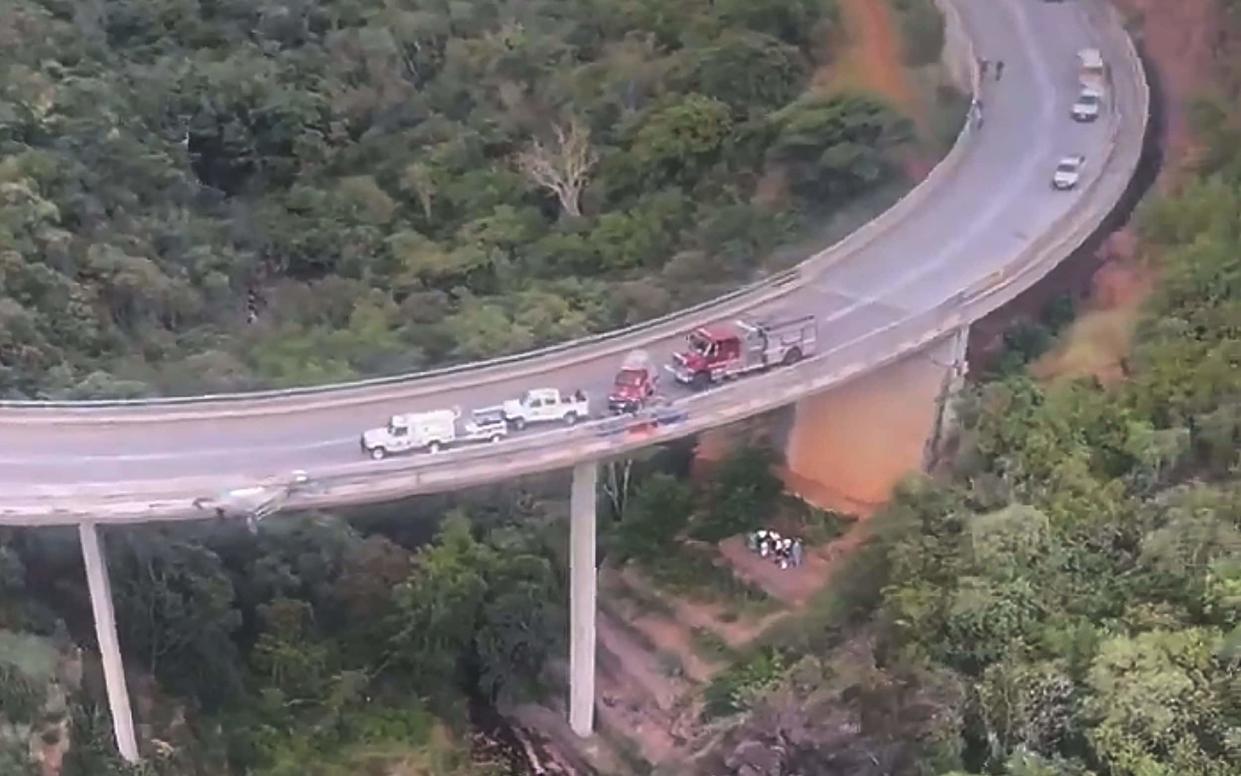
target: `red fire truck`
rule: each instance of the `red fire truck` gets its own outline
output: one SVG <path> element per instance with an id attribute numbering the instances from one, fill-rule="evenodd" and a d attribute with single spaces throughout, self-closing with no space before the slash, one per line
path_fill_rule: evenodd
<path id="1" fill-rule="evenodd" d="M 608 406 L 613 413 L 634 413 L 641 409 L 650 398 L 655 395 L 658 385 L 658 374 L 646 352 L 639 350 L 628 354 L 615 378 L 614 385 L 608 396 Z"/>
<path id="2" fill-rule="evenodd" d="M 714 383 L 778 365 L 789 365 L 815 353 L 817 346 L 817 326 L 814 314 L 790 319 L 770 321 L 738 320 L 731 323 L 702 327 L 688 334 L 688 348 L 673 355 L 669 370 L 678 382 L 700 390 Z"/>

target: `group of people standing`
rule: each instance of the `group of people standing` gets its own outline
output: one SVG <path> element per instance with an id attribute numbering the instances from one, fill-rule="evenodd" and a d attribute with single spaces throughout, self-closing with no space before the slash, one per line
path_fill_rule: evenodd
<path id="1" fill-rule="evenodd" d="M 971 100 L 970 111 L 971 118 L 975 128 L 981 128 L 983 122 L 982 101 L 976 96 Z M 980 56 L 977 61 L 980 81 L 985 81 L 993 62 Z M 1003 60 L 995 60 L 994 65 L 994 78 L 997 82 L 1001 80 L 1003 75 L 1005 64 Z"/>
<path id="2" fill-rule="evenodd" d="M 802 564 L 804 550 L 801 540 L 782 536 L 776 531 L 764 529 L 760 529 L 749 534 L 747 538 L 747 543 L 750 550 L 765 558 L 771 558 L 781 569 L 796 568 Z"/>

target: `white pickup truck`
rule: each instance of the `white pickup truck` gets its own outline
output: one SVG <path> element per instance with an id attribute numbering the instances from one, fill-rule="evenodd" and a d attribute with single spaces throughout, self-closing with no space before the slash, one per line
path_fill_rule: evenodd
<path id="1" fill-rule="evenodd" d="M 504 402 L 503 409 L 505 420 L 517 430 L 521 430 L 531 423 L 554 422 L 562 422 L 568 425 L 574 425 L 580 420 L 589 418 L 589 401 L 585 394 L 579 390 L 570 395 L 562 395 L 559 390 L 546 388 L 527 391 L 521 398 Z"/>

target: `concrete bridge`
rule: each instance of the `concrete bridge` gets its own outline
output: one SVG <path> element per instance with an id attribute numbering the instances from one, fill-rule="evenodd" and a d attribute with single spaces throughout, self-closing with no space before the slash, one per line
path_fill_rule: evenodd
<path id="1" fill-rule="evenodd" d="M 456 489 L 536 472 L 571 468 L 571 727 L 582 736 L 593 730 L 596 464 L 645 446 L 708 430 L 812 397 L 944 342 L 962 342 L 970 324 L 1017 296 L 1082 244 L 1121 198 L 1139 162 L 1148 115 L 1149 91 L 1139 58 L 1116 13 L 1104 0 L 1046 3 L 1015 0 L 939 0 L 947 22 L 946 64 L 982 104 L 983 121 L 968 120 L 950 153 L 922 183 L 882 216 L 796 267 L 709 303 L 653 322 L 509 358 L 407 376 L 287 391 L 130 401 L 0 403 L 0 525 L 78 525 L 118 747 L 130 761 L 138 756 L 98 525 L 200 519 L 221 513 L 254 517 L 283 508 L 334 507 Z M 674 389 L 671 399 L 684 420 L 634 433 L 616 433 L 605 419 L 549 431 L 527 431 L 498 443 L 376 462 L 359 457 L 358 434 L 396 412 L 491 405 L 541 385 L 582 389 L 602 397 L 624 353 L 639 346 L 664 363 L 686 330 L 739 315 L 790 315 L 810 312 L 819 317 L 819 354 L 802 362 L 696 394 Z M 1110 69 L 1104 114 L 1091 125 L 1072 122 L 1068 109 L 1077 95 L 1076 51 L 1099 47 Z M 1060 156 L 1081 153 L 1087 159 L 1080 184 L 1071 192 L 1053 191 L 1049 179 Z M 979 77 L 977 57 L 1006 61 L 1003 81 Z"/>

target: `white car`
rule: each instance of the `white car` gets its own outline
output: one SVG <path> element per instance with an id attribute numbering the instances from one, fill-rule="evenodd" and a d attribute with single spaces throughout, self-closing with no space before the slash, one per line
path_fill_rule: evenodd
<path id="1" fill-rule="evenodd" d="M 1103 94 L 1095 89 L 1084 88 L 1072 107 L 1071 114 L 1073 119 L 1080 122 L 1093 122 L 1099 117 L 1102 105 Z"/>
<path id="2" fill-rule="evenodd" d="M 1063 157 L 1059 162 L 1052 177 L 1052 187 L 1057 190 L 1070 190 L 1076 187 L 1080 179 L 1081 171 L 1085 163 L 1085 156 L 1078 154 Z"/>

